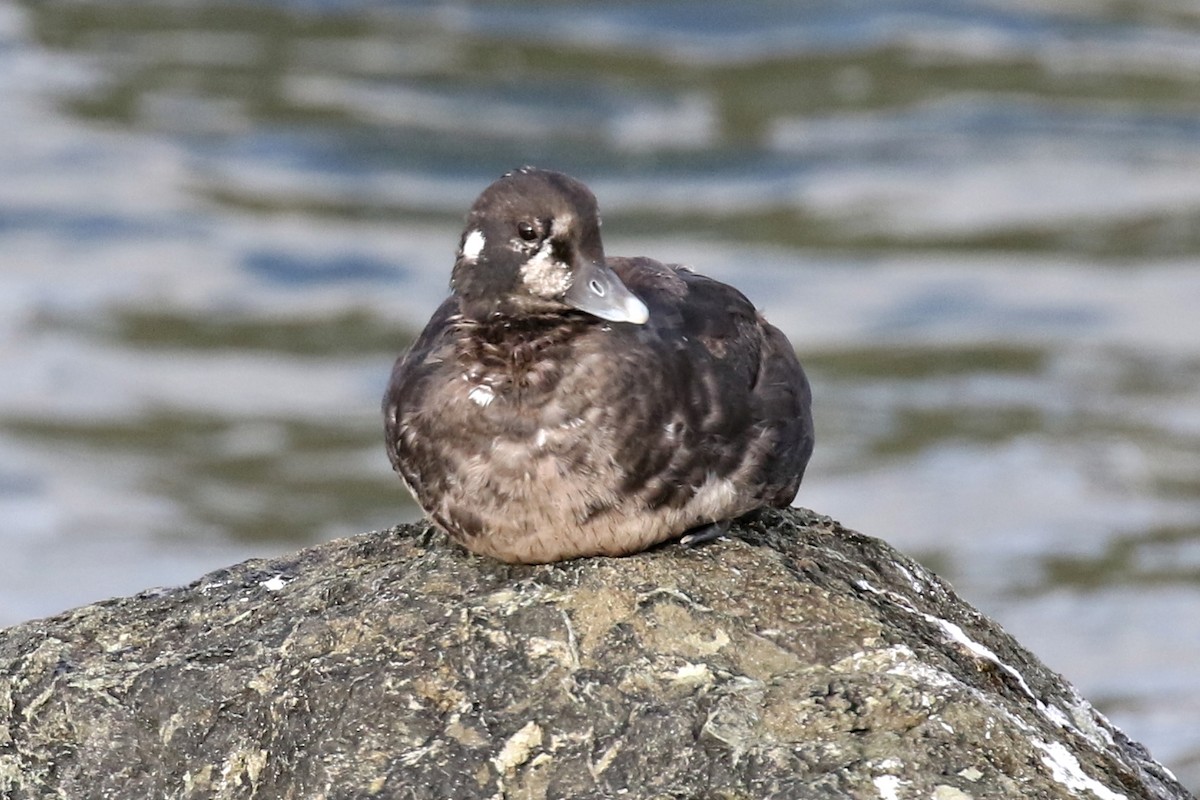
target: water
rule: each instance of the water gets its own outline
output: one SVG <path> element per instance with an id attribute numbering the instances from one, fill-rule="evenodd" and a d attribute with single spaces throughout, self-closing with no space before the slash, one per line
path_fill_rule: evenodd
<path id="1" fill-rule="evenodd" d="M 1128 4 L 993 2 L 387 4 L 363 2 L 59 2 L 0 3 L 0 572 L 0 625 L 156 585 L 181 584 L 214 567 L 416 517 L 383 455 L 378 403 L 392 360 L 442 297 L 464 210 L 497 174 L 525 162 L 561 168 L 589 182 L 601 200 L 608 252 L 683 261 L 743 288 L 793 339 L 815 384 L 818 447 L 799 501 L 920 557 L 1071 681 L 1193 788 L 1200 787 L 1200 218 L 1200 11 L 1173 0 Z"/>

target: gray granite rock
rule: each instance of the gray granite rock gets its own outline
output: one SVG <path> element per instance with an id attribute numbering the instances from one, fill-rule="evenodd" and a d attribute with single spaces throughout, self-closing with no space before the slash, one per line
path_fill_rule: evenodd
<path id="1" fill-rule="evenodd" d="M 634 557 L 515 567 L 469 555 L 419 523 L 329 543 L 274 561 L 252 561 L 208 575 L 190 586 L 108 601 L 0 631 L 0 796 L 7 798 L 789 798 L 1188 798 L 1188 793 L 1139 746 L 1118 732 L 1064 681 L 927 571 L 882 543 L 803 510 L 767 511 L 734 527 L 736 537 L 692 550 L 670 545 Z"/>

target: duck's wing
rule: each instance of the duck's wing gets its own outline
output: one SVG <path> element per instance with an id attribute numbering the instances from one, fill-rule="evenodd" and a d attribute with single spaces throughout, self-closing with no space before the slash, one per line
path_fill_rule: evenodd
<path id="1" fill-rule="evenodd" d="M 640 375 L 651 385 L 628 388 L 645 399 L 628 424 L 638 429 L 618 452 L 618 463 L 626 468 L 630 484 L 639 484 L 651 504 L 683 505 L 714 480 L 727 480 L 737 495 L 730 503 L 744 511 L 763 504 L 786 506 L 794 498 L 812 449 L 811 393 L 807 379 L 786 336 L 764 320 L 747 298 L 735 288 L 676 265 L 665 265 L 650 259 L 611 259 L 610 264 L 630 289 L 640 296 L 650 309 L 650 319 L 642 326 L 622 326 L 632 340 L 631 356 L 648 362 L 629 374 Z"/>
<path id="2" fill-rule="evenodd" d="M 757 402 L 760 420 L 771 432 L 772 444 L 764 472 L 764 498 L 773 506 L 786 507 L 794 500 L 814 447 L 814 431 L 811 410 L 811 387 L 791 344 L 783 333 L 759 316 L 763 337 L 758 374 L 751 393 Z"/>
<path id="3" fill-rule="evenodd" d="M 443 360 L 438 351 L 448 349 L 447 339 L 452 331 L 454 317 L 459 310 L 457 301 L 451 296 L 440 306 L 407 352 L 395 362 L 382 403 L 385 428 L 385 446 L 391 464 L 413 494 L 419 499 L 421 495 L 421 479 L 410 458 L 402 457 L 401 448 L 411 449 L 412 443 L 405 443 L 405 415 L 426 405 L 428 393 L 434 388 L 430 379 Z M 431 461 L 424 471 L 435 466 Z"/>

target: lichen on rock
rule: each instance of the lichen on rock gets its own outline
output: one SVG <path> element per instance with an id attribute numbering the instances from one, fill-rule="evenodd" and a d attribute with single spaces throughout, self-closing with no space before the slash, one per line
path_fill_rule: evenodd
<path id="1" fill-rule="evenodd" d="M 807 510 L 765 511 L 735 524 L 730 538 L 692 550 L 674 545 L 619 559 L 595 558 L 548 565 L 506 565 L 466 553 L 421 523 L 319 545 L 288 558 L 245 562 L 181 588 L 112 600 L 0 631 L 0 796 L 7 798 L 493 798 L 737 798 L 788 797 L 1083 798 L 1188 798 L 1188 793 L 1140 747 L 1115 729 L 1067 684 L 929 572 L 884 544 Z"/>

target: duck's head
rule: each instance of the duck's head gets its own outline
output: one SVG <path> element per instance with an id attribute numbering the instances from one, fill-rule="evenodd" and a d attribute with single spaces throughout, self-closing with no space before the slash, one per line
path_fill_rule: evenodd
<path id="1" fill-rule="evenodd" d="M 483 191 L 469 212 L 452 275 L 451 288 L 460 299 L 464 315 L 481 320 L 493 315 L 542 314 L 577 309 L 605 320 L 641 324 L 648 319 L 647 307 L 605 263 L 596 198 L 583 184 L 561 173 L 527 167 L 504 175 Z"/>

